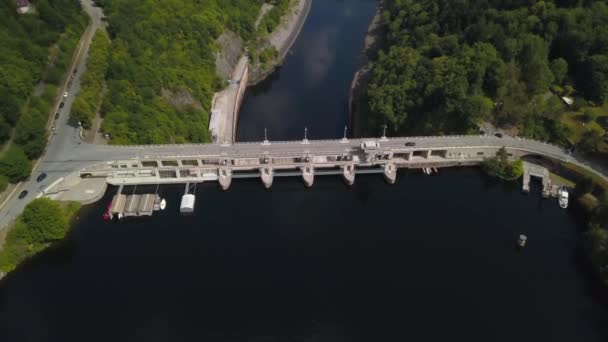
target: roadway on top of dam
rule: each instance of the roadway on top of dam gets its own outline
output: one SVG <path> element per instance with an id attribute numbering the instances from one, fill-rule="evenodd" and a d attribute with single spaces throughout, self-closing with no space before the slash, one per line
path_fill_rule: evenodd
<path id="1" fill-rule="evenodd" d="M 455 148 L 502 147 L 523 150 L 564 161 L 577 162 L 576 158 L 571 155 L 561 147 L 529 139 L 506 137 L 500 138 L 492 136 L 430 136 L 428 137 L 368 138 L 355 139 L 276 141 L 238 143 L 230 144 L 186 144 L 107 146 L 82 143 L 74 148 L 62 158 L 56 159 L 44 158 L 41 171 L 53 171 L 52 165 L 76 164 L 68 167 L 72 171 L 77 171 L 80 165 L 84 166 L 106 161 L 140 159 L 153 159 L 207 156 L 231 156 L 236 157 L 261 156 L 265 153 L 278 154 L 316 153 L 343 152 L 350 149 L 359 148 L 363 141 L 377 141 L 382 149 L 410 151 Z"/>
<path id="2" fill-rule="evenodd" d="M 288 155 L 292 156 L 310 154 L 338 154 L 347 153 L 359 148 L 363 141 L 373 140 L 379 142 L 379 150 L 399 152 L 437 150 L 458 148 L 503 147 L 514 150 L 518 150 L 533 154 L 537 154 L 554 159 L 573 163 L 594 171 L 599 175 L 605 177 L 606 171 L 596 166 L 588 164 L 562 148 L 554 145 L 528 139 L 508 137 L 501 138 L 493 136 L 433 136 L 429 137 L 412 137 L 384 138 L 296 141 L 223 144 L 142 145 L 138 146 L 109 146 L 93 145 L 82 143 L 66 154 L 66 158 L 53 159 L 45 158 L 40 165 L 39 172 L 45 172 L 58 178 L 96 164 L 110 161 L 129 160 L 153 160 L 175 158 L 215 156 L 234 157 L 255 157 Z"/>
<path id="3" fill-rule="evenodd" d="M 344 154 L 360 151 L 361 142 L 373 140 L 379 142 L 379 151 L 406 152 L 451 149 L 499 148 L 504 147 L 511 150 L 523 151 L 529 154 L 536 154 L 578 165 L 594 172 L 602 177 L 606 178 L 606 170 L 596 165 L 589 165 L 582 159 L 570 154 L 561 147 L 533 140 L 505 136 L 501 138 L 489 135 L 481 136 L 445 136 L 382 138 L 294 141 L 223 144 L 200 144 L 121 146 L 94 145 L 81 142 L 65 146 L 61 153 L 46 153 L 33 175 L 32 179 L 25 183 L 25 187 L 30 193 L 24 200 L 13 196 L 0 212 L 0 229 L 4 227 L 18 215 L 29 202 L 52 184 L 73 173 L 98 164 L 112 161 L 177 159 L 191 157 L 219 156 L 227 158 L 277 156 L 285 155 L 294 156 L 333 154 Z M 49 176 L 43 183 L 37 183 L 34 178 L 43 172 Z"/>

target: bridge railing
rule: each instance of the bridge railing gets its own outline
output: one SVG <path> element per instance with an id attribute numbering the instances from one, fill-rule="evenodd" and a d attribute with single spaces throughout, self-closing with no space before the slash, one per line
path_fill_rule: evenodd
<path id="1" fill-rule="evenodd" d="M 500 138 L 489 135 L 450 135 L 448 136 L 420 136 L 398 137 L 388 137 L 384 138 L 380 137 L 358 138 L 347 139 L 349 143 L 359 143 L 367 140 L 384 141 L 394 142 L 400 140 L 434 140 L 471 139 L 480 139 L 498 141 L 520 141 L 533 143 L 537 143 L 561 149 L 564 149 L 557 145 L 532 139 L 520 137 L 510 137 Z M 221 147 L 240 146 L 263 145 L 265 141 L 250 141 L 248 142 L 239 142 L 231 144 L 209 143 L 172 144 L 133 145 L 110 145 L 114 148 L 144 149 L 149 148 L 167 148 L 179 146 L 184 147 L 205 147 L 212 146 Z M 308 140 L 308 144 L 312 145 L 319 144 L 343 144 L 343 139 L 316 139 L 314 140 Z M 299 143 L 303 143 L 303 140 L 276 140 L 278 141 L 269 140 L 268 143 L 272 145 L 279 145 Z"/>

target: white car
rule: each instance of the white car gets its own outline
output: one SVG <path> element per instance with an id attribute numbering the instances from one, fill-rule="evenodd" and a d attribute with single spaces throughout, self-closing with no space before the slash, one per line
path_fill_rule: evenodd
<path id="1" fill-rule="evenodd" d="M 63 96 L 64 98 L 68 96 L 68 92 L 64 92 Z"/>

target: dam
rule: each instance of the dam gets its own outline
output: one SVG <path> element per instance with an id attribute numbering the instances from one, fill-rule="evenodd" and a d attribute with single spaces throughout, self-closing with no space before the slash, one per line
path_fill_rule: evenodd
<path id="1" fill-rule="evenodd" d="M 80 178 L 105 178 L 108 184 L 118 185 L 200 183 L 208 181 L 217 181 L 225 191 L 229 188 L 233 178 L 260 178 L 266 188 L 270 188 L 275 177 L 299 176 L 307 186 L 312 186 L 316 175 L 341 175 L 349 185 L 353 184 L 357 174 L 372 173 L 383 174 L 389 183 L 395 183 L 398 168 L 440 168 L 444 167 L 478 165 L 486 158 L 494 156 L 499 149 L 505 148 L 510 159 L 517 159 L 527 155 L 541 156 L 555 160 L 574 163 L 592 170 L 560 147 L 532 140 L 507 137 L 482 136 L 457 136 L 351 139 L 345 138 L 337 140 L 307 140 L 283 142 L 271 142 L 267 140 L 257 143 L 146 146 L 124 147 L 114 147 L 116 156 L 76 171 Z"/>

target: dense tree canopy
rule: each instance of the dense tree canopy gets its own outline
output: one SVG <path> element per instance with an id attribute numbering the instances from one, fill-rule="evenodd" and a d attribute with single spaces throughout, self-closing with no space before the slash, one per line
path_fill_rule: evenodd
<path id="1" fill-rule="evenodd" d="M 71 108 L 70 119 L 74 125 L 80 122 L 84 128 L 89 128 L 105 91 L 104 87 L 106 74 L 109 66 L 110 50 L 110 42 L 107 34 L 103 29 L 96 32 L 92 41 L 87 61 L 87 69 L 81 79 L 81 88 L 79 93 Z"/>
<path id="2" fill-rule="evenodd" d="M 0 174 L 5 176 L 13 183 L 25 180 L 30 175 L 32 168 L 32 164 L 22 149 L 14 145 L 9 148 L 8 150 L 0 160 Z"/>
<path id="3" fill-rule="evenodd" d="M 560 101 L 550 91 L 560 96 L 564 89 L 577 89 L 580 95 L 600 106 L 608 97 L 608 5 L 606 1 L 466 0 L 386 0 L 383 16 L 387 31 L 386 47 L 374 65 L 372 79 L 367 91 L 371 113 L 371 125 L 376 126 L 386 123 L 396 132 L 423 134 L 476 132 L 480 121 L 488 121 L 501 126 L 512 126 L 518 128 L 521 134 L 544 140 L 564 141 L 565 130 L 560 121 Z"/>
<path id="4" fill-rule="evenodd" d="M 75 214 L 79 210 L 80 206 L 75 203 L 59 203 L 43 197 L 34 200 L 27 205 L 21 215 L 16 219 L 15 224 L 8 233 L 5 244 L 0 252 L 0 270 L 7 272 L 13 270 L 20 262 L 45 248 L 50 244 L 59 240 L 63 239 L 69 230 L 69 221 Z"/>
<path id="5" fill-rule="evenodd" d="M 0 137 L 4 142 L 8 137 L 5 125 L 15 126 L 28 99 L 39 80 L 45 80 L 54 83 L 67 65 L 71 56 L 71 43 L 67 39 L 61 40 L 61 35 L 70 29 L 83 27 L 86 21 L 81 11 L 79 2 L 72 0 L 43 0 L 31 1 L 35 7 L 34 13 L 23 15 L 17 13 L 14 0 L 0 0 L 0 45 L 2 49 L 0 56 Z M 52 51 L 49 56 L 50 47 L 56 43 L 60 43 Z"/>
<path id="6" fill-rule="evenodd" d="M 504 147 L 497 152 L 495 156 L 485 159 L 482 165 L 482 169 L 490 175 L 506 180 L 517 180 L 522 176 L 523 172 L 523 163 L 521 160 L 509 161 L 508 153 Z"/>
<path id="7" fill-rule="evenodd" d="M 246 40 L 253 37 L 255 21 L 260 12 L 263 0 L 209 0 L 199 1 L 165 0 L 161 1 L 101 0 L 110 23 L 109 30 L 112 43 L 110 62 L 106 77 L 108 92 L 102 106 L 104 121 L 103 130 L 110 135 L 112 143 L 155 143 L 192 141 L 199 142 L 208 140 L 208 115 L 212 95 L 225 81 L 218 78 L 215 71 L 215 42 L 221 33 L 228 29 L 234 31 Z M 187 100 L 192 95 L 193 101 Z M 186 93 L 190 96 L 181 96 Z"/>

